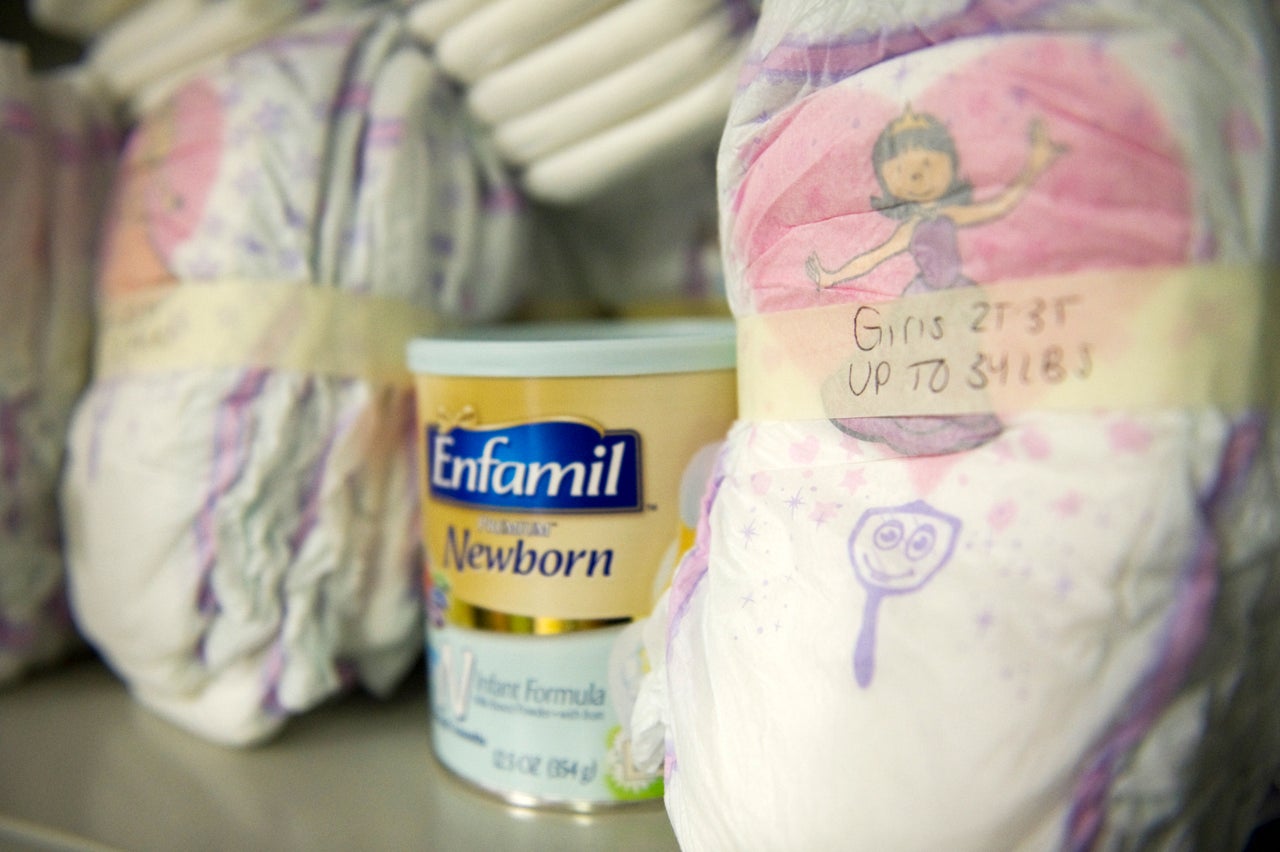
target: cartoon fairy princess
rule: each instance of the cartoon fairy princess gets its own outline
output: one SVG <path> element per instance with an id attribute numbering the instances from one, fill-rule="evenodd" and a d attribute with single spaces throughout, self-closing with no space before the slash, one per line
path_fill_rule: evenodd
<path id="1" fill-rule="evenodd" d="M 806 275 L 823 290 L 863 276 L 890 258 L 907 251 L 915 263 L 918 274 L 904 287 L 903 296 L 974 284 L 964 276 L 957 237 L 958 229 L 990 222 L 1008 214 L 1065 148 L 1051 140 L 1040 119 L 1032 120 L 1029 130 L 1029 152 L 1026 164 L 1016 179 L 997 195 L 985 201 L 972 200 L 972 187 L 959 174 L 959 158 L 954 141 L 943 123 L 932 115 L 914 112 L 909 106 L 881 132 L 872 150 L 872 164 L 884 195 L 871 198 L 873 208 L 901 223 L 884 242 L 832 269 L 825 268 L 815 252 L 806 259 Z M 950 416 L 873 417 L 832 419 L 835 427 L 864 440 L 882 442 L 907 455 L 939 454 L 977 447 L 997 436 L 1002 428 L 998 418 L 989 414 Z"/>
<path id="2" fill-rule="evenodd" d="M 930 114 L 913 112 L 908 104 L 902 115 L 889 124 L 877 138 L 872 153 L 872 164 L 884 195 L 871 198 L 873 208 L 901 223 L 886 241 L 831 270 L 823 266 L 815 252 L 806 259 L 806 273 L 821 288 L 830 288 L 864 275 L 886 260 L 905 251 L 915 260 L 919 275 L 904 288 L 904 295 L 974 283 L 963 277 L 956 230 L 996 220 L 1015 208 L 1034 182 L 1065 149 L 1050 139 L 1040 119 L 1033 120 L 1029 129 L 1030 151 L 1024 170 L 1002 193 L 986 201 L 973 202 L 971 186 L 959 175 L 959 159 L 953 139 L 943 123 Z"/>

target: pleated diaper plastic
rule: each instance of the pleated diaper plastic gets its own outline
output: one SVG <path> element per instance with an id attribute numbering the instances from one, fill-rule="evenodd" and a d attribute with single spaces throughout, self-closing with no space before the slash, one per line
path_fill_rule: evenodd
<path id="1" fill-rule="evenodd" d="M 745 42 L 757 15 L 749 0 L 548 0 L 536 4 L 518 0 L 417 0 L 410 13 L 410 28 L 424 41 L 433 45 L 447 71 L 465 85 L 467 102 L 476 118 L 490 130 L 502 158 L 521 170 L 521 184 L 531 197 L 557 204 L 576 203 L 595 197 L 653 166 L 684 159 L 688 153 L 714 147 L 724 121 Z"/>
<path id="2" fill-rule="evenodd" d="M 107 108 L 92 95 L 83 76 L 73 71 L 33 71 L 19 46 L 0 43 L 0 241 L 0 457 L 0 686 L 14 681 L 24 673 L 57 660 L 79 644 L 67 607 L 60 523 L 56 496 L 72 406 L 88 380 L 91 338 L 91 265 L 119 137 Z"/>
<path id="3" fill-rule="evenodd" d="M 370 5 L 372 0 L 18 0 L 26 3 L 33 22 L 42 29 L 83 43 L 81 70 L 95 82 L 97 97 L 133 118 L 165 100 L 174 89 L 203 69 L 290 26 L 297 19 L 323 10 Z"/>
<path id="4" fill-rule="evenodd" d="M 1280 632 L 1273 614 L 1280 601 L 1280 437 L 1275 418 L 1275 113 L 1270 44 L 1276 26 L 1258 3 L 865 0 L 861 2 L 766 2 L 720 150 L 720 209 L 727 289 L 739 322 L 742 411 L 711 476 L 696 541 L 648 629 L 650 666 L 632 721 L 635 750 L 666 764 L 666 806 L 683 848 L 760 850 L 1241 849 L 1280 762 Z"/>
<path id="5" fill-rule="evenodd" d="M 468 108 L 528 197 L 538 204 L 542 273 L 565 282 L 558 296 L 559 305 L 624 316 L 724 313 L 726 308 L 719 258 L 715 196 L 715 150 L 757 11 L 749 0 L 441 0 L 415 0 L 407 13 L 410 29 L 436 52 L 447 72 L 460 82 Z"/>
<path id="6" fill-rule="evenodd" d="M 99 280 L 100 324 L 94 382 L 77 409 L 63 491 L 75 613 L 79 626 L 143 704 L 179 725 L 215 741 L 243 745 L 267 738 L 288 718 L 355 684 L 380 694 L 394 687 L 421 652 L 418 525 L 411 386 L 403 346 L 411 336 L 443 325 L 501 317 L 520 297 L 524 207 L 493 158 L 475 140 L 453 90 L 421 47 L 406 36 L 398 9 L 383 8 L 318 14 L 193 76 L 140 121 L 127 143 Z"/>

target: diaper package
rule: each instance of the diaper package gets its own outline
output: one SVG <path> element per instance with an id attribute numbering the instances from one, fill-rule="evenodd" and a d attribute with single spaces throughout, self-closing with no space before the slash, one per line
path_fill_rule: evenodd
<path id="1" fill-rule="evenodd" d="M 44 30 L 75 39 L 87 39 L 102 31 L 140 5 L 145 0 L 24 0 L 32 21 Z"/>
<path id="2" fill-rule="evenodd" d="M 106 109 L 88 92 L 83 76 L 70 72 L 34 72 L 19 46 L 0 43 L 0 241 L 0 468 L 0 686 L 13 682 L 25 672 L 57 660 L 79 643 L 68 612 L 56 490 L 64 456 L 66 431 L 74 401 L 88 380 L 91 333 L 91 263 L 117 146 L 117 135 Z"/>
<path id="3" fill-rule="evenodd" d="M 869 850 L 1242 849 L 1280 764 L 1280 623 L 1280 459 L 1276 413 L 1274 23 L 1260 3 L 1121 0 L 872 0 L 817 2 L 765 2 L 719 152 L 719 198 L 727 291 L 740 328 L 741 417 L 728 436 L 705 495 L 696 543 L 647 629 L 649 672 L 631 720 L 636 754 L 666 766 L 666 806 L 683 849 Z"/>
<path id="4" fill-rule="evenodd" d="M 441 326 L 502 317 L 520 297 L 524 208 L 493 157 L 476 141 L 453 89 L 421 46 L 407 37 L 399 10 L 385 7 L 319 13 L 192 76 L 140 120 L 128 139 L 113 201 L 98 285 L 99 331 L 93 383 L 76 410 L 63 489 L 74 613 L 82 630 L 145 706 L 210 740 L 237 745 L 260 742 L 288 719 L 354 684 L 382 694 L 396 685 L 421 652 L 414 412 L 403 347 L 410 337 Z"/>
<path id="5" fill-rule="evenodd" d="M 746 45 L 756 19 L 756 7 L 747 0 L 556 0 L 534 3 L 518 0 L 416 0 L 407 12 L 410 29 L 436 52 L 447 72 L 458 81 L 470 113 L 537 208 L 546 275 L 563 269 L 564 295 L 609 315 L 636 316 L 727 312 L 719 259 L 715 197 L 715 153 Z"/>
<path id="6" fill-rule="evenodd" d="M 300 17 L 326 9 L 368 5 L 371 0 L 19 0 L 26 3 L 32 20 L 45 31 L 61 34 L 84 44 L 83 69 L 93 79 L 101 97 L 119 108 L 124 114 L 135 117 L 162 101 L 181 83 L 204 68 L 285 28 Z"/>
<path id="7" fill-rule="evenodd" d="M 412 32 L 435 49 L 444 68 L 465 87 L 468 107 L 490 134 L 502 158 L 520 170 L 521 184 L 531 197 L 557 204 L 574 203 L 597 196 L 655 164 L 681 160 L 691 152 L 714 147 L 724 121 L 745 44 L 757 15 L 749 0 L 550 0 L 535 4 L 520 0 L 417 0 L 408 15 Z"/>

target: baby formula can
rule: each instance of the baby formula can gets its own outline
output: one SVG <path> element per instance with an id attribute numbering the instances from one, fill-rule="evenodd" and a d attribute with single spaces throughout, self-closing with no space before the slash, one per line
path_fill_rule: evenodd
<path id="1" fill-rule="evenodd" d="M 632 765 L 622 722 L 645 664 L 625 625 L 650 613 L 681 551 L 688 546 L 710 456 L 736 416 L 733 321 L 688 319 L 521 326 L 411 341 L 407 355 L 417 382 L 424 534 L 424 581 L 427 604 L 426 643 L 433 747 L 437 758 L 451 773 L 511 803 L 585 811 L 662 797 L 661 777 L 643 775 Z"/>

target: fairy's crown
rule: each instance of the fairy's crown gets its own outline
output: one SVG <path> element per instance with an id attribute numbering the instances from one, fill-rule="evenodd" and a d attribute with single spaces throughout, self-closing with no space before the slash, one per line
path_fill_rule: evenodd
<path id="1" fill-rule="evenodd" d="M 914 129 L 926 129 L 932 126 L 933 122 L 928 115 L 914 112 L 909 103 L 901 115 L 890 124 L 888 130 L 893 134 Z"/>

